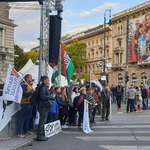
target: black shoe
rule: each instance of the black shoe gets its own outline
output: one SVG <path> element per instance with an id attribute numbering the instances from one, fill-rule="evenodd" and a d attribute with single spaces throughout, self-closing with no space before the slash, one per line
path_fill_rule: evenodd
<path id="1" fill-rule="evenodd" d="M 100 120 L 103 121 L 104 121 L 104 119 Z"/>
<path id="2" fill-rule="evenodd" d="M 35 139 L 37 140 L 35 141 L 47 141 L 49 139 L 45 137 L 40 137 Z"/>
<path id="3" fill-rule="evenodd" d="M 94 120 L 93 123 L 96 123 Z"/>
<path id="4" fill-rule="evenodd" d="M 109 121 L 108 117 L 107 119 L 106 117 L 106 121 Z"/>

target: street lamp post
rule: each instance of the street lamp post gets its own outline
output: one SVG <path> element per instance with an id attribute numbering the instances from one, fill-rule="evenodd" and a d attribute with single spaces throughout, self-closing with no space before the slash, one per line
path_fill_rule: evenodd
<path id="1" fill-rule="evenodd" d="M 104 66 L 103 67 L 104 71 L 103 69 L 104 75 L 106 78 L 106 74 L 105 70 L 106 66 L 105 67 L 106 63 L 105 64 L 106 59 L 105 46 L 106 41 L 105 43 L 106 31 L 106 20 L 107 22 L 106 12 L 109 12 L 109 23 L 107 24 L 111 25 L 112 23 L 111 22 L 111 18 L 110 20 L 111 16 L 111 11 L 112 10 L 109 9 L 105 10 L 104 15 Z M 108 79 L 104 80 L 104 89 L 107 84 L 107 80 Z"/>

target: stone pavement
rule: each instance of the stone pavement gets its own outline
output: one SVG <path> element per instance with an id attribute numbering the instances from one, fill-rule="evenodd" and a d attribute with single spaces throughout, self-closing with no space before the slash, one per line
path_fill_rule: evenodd
<path id="1" fill-rule="evenodd" d="M 31 141 L 33 137 L 30 136 L 24 139 L 12 138 L 12 139 L 8 141 L 0 142 L 0 149 L 3 144 L 3 150 L 8 150 L 8 148 L 13 146 L 14 150 L 19 144 L 20 146 L 21 147 L 16 150 L 72 150 L 106 150 L 150 150 L 150 110 L 142 111 L 142 113 L 135 113 L 137 112 L 129 113 L 127 114 L 125 109 L 126 107 L 123 103 L 121 112 L 117 112 L 115 103 L 112 106 L 112 121 L 106 121 L 102 122 L 100 117 L 96 115 L 96 122 L 97 123 L 92 126 L 93 133 L 85 134 L 85 133 L 81 131 L 77 131 L 77 127 L 71 126 L 68 127 L 70 128 L 65 129 L 60 133 L 59 134 L 49 138 L 49 140 L 45 142 L 39 142 L 33 141 L 32 144 L 25 144 L 25 142 Z M 15 139 L 18 143 L 14 143 Z M 25 146 L 21 146 L 22 143 Z M 4 148 L 4 144 L 5 142 L 5 146 Z"/>

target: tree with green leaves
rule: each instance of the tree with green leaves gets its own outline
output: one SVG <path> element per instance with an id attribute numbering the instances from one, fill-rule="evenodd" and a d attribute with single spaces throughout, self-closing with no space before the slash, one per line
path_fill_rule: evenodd
<path id="1" fill-rule="evenodd" d="M 86 51 L 85 53 L 86 46 L 87 47 L 85 43 L 80 43 L 77 39 L 75 40 L 74 40 L 72 44 L 69 46 L 68 47 L 64 45 L 64 48 L 66 52 L 69 56 L 72 61 L 73 64 L 75 69 L 77 72 L 78 74 L 80 71 L 80 67 L 85 66 L 87 62 L 87 61 L 84 56 L 85 56 Z"/>

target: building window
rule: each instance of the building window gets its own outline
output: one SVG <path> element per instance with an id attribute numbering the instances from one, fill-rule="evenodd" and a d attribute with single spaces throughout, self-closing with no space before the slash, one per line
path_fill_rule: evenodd
<path id="1" fill-rule="evenodd" d="M 107 37 L 107 44 L 109 44 L 109 37 Z"/>
<path id="2" fill-rule="evenodd" d="M 90 42 L 88 42 L 88 48 L 90 48 Z"/>
<path id="3" fill-rule="evenodd" d="M 96 53 L 96 58 L 98 58 L 98 50 Z"/>
<path id="4" fill-rule="evenodd" d="M 147 79 L 147 75 L 144 73 L 142 73 L 142 75 L 141 79 Z"/>
<path id="5" fill-rule="evenodd" d="M 94 52 L 92 52 L 92 57 L 94 60 Z"/>
<path id="6" fill-rule="evenodd" d="M 123 33 L 123 27 L 121 25 L 121 33 Z"/>
<path id="7" fill-rule="evenodd" d="M 120 53 L 120 63 L 122 63 L 122 53 Z"/>
<path id="8" fill-rule="evenodd" d="M 98 40 L 96 40 L 96 46 L 98 46 Z"/>
<path id="9" fill-rule="evenodd" d="M 107 56 L 109 56 L 109 49 L 107 49 Z"/>
<path id="10" fill-rule="evenodd" d="M 95 72 L 95 66 L 93 64 L 93 72 Z"/>
<path id="11" fill-rule="evenodd" d="M 89 66 L 89 72 L 91 69 L 89 64 Z"/>
<path id="12" fill-rule="evenodd" d="M 0 46 L 4 46 L 3 47 L 5 46 L 6 38 L 6 30 L 2 28 L 0 28 Z"/>
<path id="13" fill-rule="evenodd" d="M 120 27 L 118 27 L 118 34 L 120 34 Z"/>
<path id="14" fill-rule="evenodd" d="M 88 57 L 90 60 L 90 53 L 88 53 Z"/>
<path id="15" fill-rule="evenodd" d="M 92 47 L 94 47 L 94 41 L 92 41 Z"/>
<path id="16" fill-rule="evenodd" d="M 87 73 L 87 66 L 85 66 L 85 73 Z"/>
<path id="17" fill-rule="evenodd" d="M 119 47 L 121 47 L 121 41 L 119 41 Z"/>
<path id="18" fill-rule="evenodd" d="M 137 77 L 135 73 L 133 74 L 132 75 L 132 85 L 137 86 Z"/>
<path id="19" fill-rule="evenodd" d="M 118 83 L 124 84 L 123 83 L 123 78 L 122 74 L 119 74 L 118 77 Z"/>
<path id="20" fill-rule="evenodd" d="M 82 72 L 82 65 L 80 68 L 80 72 Z"/>
<path id="21" fill-rule="evenodd" d="M 101 45 L 103 45 L 102 38 L 101 40 Z"/>
<path id="22" fill-rule="evenodd" d="M 102 56 L 102 49 L 101 51 L 101 58 Z"/>

